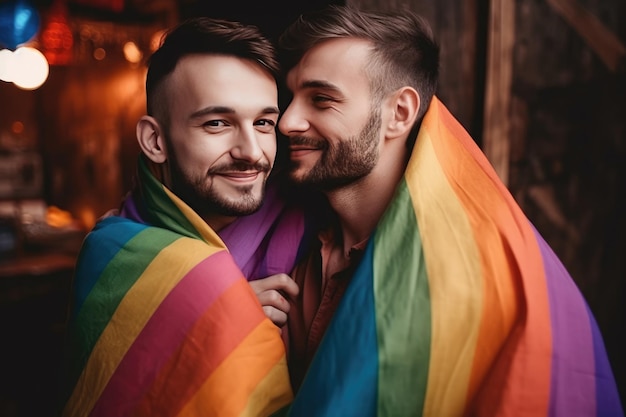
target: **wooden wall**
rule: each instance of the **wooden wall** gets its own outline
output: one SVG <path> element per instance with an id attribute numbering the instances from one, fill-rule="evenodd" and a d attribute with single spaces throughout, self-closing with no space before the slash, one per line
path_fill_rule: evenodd
<path id="1" fill-rule="evenodd" d="M 428 20 L 441 47 L 441 69 L 438 95 L 467 130 L 475 136 L 482 130 L 482 107 L 484 67 L 485 8 L 483 0 L 466 0 L 462 1 L 446 0 L 433 1 L 403 0 L 349 0 L 345 3 L 364 9 L 377 10 L 396 10 L 408 9 L 418 13 Z"/>

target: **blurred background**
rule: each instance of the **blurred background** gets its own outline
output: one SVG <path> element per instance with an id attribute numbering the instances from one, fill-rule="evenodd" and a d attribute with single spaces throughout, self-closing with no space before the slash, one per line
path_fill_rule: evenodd
<path id="1" fill-rule="evenodd" d="M 258 25 L 273 40 L 299 13 L 342 1 L 308 0 L 224 1 L 178 0 L 0 0 L 0 335 L 0 417 L 54 416 L 56 381 L 71 279 L 77 251 L 85 234 L 108 209 L 116 208 L 130 186 L 138 151 L 134 131 L 137 118 L 144 113 L 145 60 L 154 49 L 163 30 L 185 18 L 200 15 L 235 19 Z M 623 0 L 348 0 L 349 4 L 368 9 L 408 8 L 423 14 L 431 23 L 442 48 L 442 72 L 438 94 L 482 148 L 521 207 L 558 254 L 586 298 L 599 323 L 624 403 L 626 380 L 623 334 L 626 316 L 626 221 L 626 4 Z"/>

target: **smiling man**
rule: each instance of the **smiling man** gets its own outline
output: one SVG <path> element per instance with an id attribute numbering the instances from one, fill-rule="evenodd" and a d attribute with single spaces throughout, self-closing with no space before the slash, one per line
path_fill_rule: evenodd
<path id="1" fill-rule="evenodd" d="M 233 221 L 234 217 L 250 214 L 258 210 L 263 201 L 265 183 L 273 165 L 276 153 L 275 127 L 278 116 L 276 83 L 268 71 L 257 63 L 230 56 L 216 55 L 190 55 L 182 58 L 173 73 L 156 88 L 153 100 L 154 116 L 143 116 L 138 125 L 138 137 L 141 148 L 149 160 L 164 172 L 163 183 L 184 201 L 216 231 Z"/>
<path id="2" fill-rule="evenodd" d="M 528 416 L 623 416 L 622 409 L 600 332 L 586 302 L 564 267 L 518 206 L 474 141 L 435 95 L 440 53 L 428 23 L 410 11 L 366 12 L 343 5 L 300 16 L 279 39 L 292 98 L 278 124 L 290 148 L 291 180 L 323 191 L 334 214 L 321 232 L 315 248 L 295 269 L 292 275 L 301 289 L 290 310 L 285 337 L 294 389 L 298 390 L 289 415 L 301 417 L 347 416 Z"/>
<path id="3" fill-rule="evenodd" d="M 281 225 L 274 224 L 284 213 L 281 206 L 264 202 L 265 187 L 276 157 L 276 125 L 279 114 L 276 77 L 278 69 L 272 45 L 254 27 L 218 20 L 196 17 L 173 29 L 151 58 L 146 83 L 148 113 L 137 123 L 137 138 L 141 149 L 136 186 L 125 200 L 119 215 L 101 219 L 85 240 L 77 262 L 68 334 L 63 416 L 249 416 L 268 415 L 290 401 L 292 395 L 280 332 L 265 313 L 247 279 L 291 269 L 297 245 L 285 237 L 298 235 L 298 229 L 282 218 Z M 269 291 L 297 292 L 297 286 L 283 274 Z M 262 222 L 236 227 L 238 217 L 261 214 Z M 272 260 L 257 257 L 258 247 Z M 275 232 L 288 230 L 272 244 Z M 218 232 L 228 236 L 228 249 Z"/>

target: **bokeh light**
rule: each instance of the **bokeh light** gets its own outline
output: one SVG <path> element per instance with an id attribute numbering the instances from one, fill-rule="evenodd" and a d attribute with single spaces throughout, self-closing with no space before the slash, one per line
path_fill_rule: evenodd
<path id="1" fill-rule="evenodd" d="M 22 121 L 16 120 L 11 125 L 11 131 L 15 134 L 19 134 L 23 133 L 24 129 L 24 125 Z"/>
<path id="2" fill-rule="evenodd" d="M 14 60 L 14 54 L 12 50 L 6 49 L 2 49 L 0 52 L 0 80 L 7 82 L 13 82 L 13 74 L 15 66 L 13 62 Z"/>
<path id="3" fill-rule="evenodd" d="M 37 49 L 30 47 L 20 47 L 13 53 L 13 63 L 12 82 L 21 89 L 28 90 L 33 90 L 41 86 L 47 80 L 49 73 L 49 65 L 44 55 Z"/>
<path id="4" fill-rule="evenodd" d="M 4 1 L 0 2 L 0 45 L 12 50 L 22 44 L 26 43 L 34 37 L 40 28 L 40 19 L 35 7 L 26 0 L 14 0 L 10 1 Z"/>
<path id="5" fill-rule="evenodd" d="M 136 64 L 141 61 L 143 55 L 141 51 L 135 43 L 131 41 L 124 43 L 123 50 L 125 58 L 128 62 Z"/>

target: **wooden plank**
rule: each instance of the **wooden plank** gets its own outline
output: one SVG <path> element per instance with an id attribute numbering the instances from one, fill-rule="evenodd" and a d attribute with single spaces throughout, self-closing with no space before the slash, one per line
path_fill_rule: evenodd
<path id="1" fill-rule="evenodd" d="M 457 42 L 460 46 L 460 51 L 458 57 L 460 61 L 460 74 L 457 70 L 456 75 L 461 81 L 461 84 L 457 86 L 457 107 L 459 110 L 454 114 L 464 126 L 474 137 L 482 133 L 475 130 L 482 126 L 482 119 L 478 124 L 476 119 L 482 115 L 482 109 L 477 111 L 476 106 L 478 102 L 476 97 L 477 85 L 477 60 L 479 55 L 477 45 L 479 17 L 478 14 L 478 0 L 463 0 L 461 7 L 461 14 L 462 18 L 460 28 L 457 30 L 461 39 Z M 483 91 L 481 91 L 480 98 L 482 98 Z"/>
<path id="2" fill-rule="evenodd" d="M 548 4 L 574 28 L 600 58 L 611 72 L 623 71 L 626 64 L 626 48 L 616 35 L 611 31 L 595 16 L 587 10 L 575 0 L 548 0 Z"/>
<path id="3" fill-rule="evenodd" d="M 508 184 L 510 154 L 510 115 L 513 60 L 513 51 L 515 36 L 515 0 L 491 0 L 490 7 L 485 95 L 483 137 L 483 150 L 504 184 Z"/>

